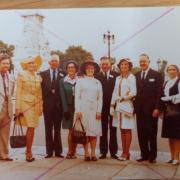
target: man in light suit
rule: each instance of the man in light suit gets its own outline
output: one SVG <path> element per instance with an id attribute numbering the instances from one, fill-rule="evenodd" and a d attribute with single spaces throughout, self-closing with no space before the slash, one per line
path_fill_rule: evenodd
<path id="1" fill-rule="evenodd" d="M 47 156 L 46 154 L 45 158 L 50 158 L 52 157 L 54 152 L 56 157 L 63 158 L 62 153 L 61 132 L 62 111 L 62 107 L 60 99 L 59 88 L 59 83 L 60 79 L 64 76 L 63 72 L 60 72 L 58 68 L 59 68 L 59 61 L 60 63 L 59 56 L 55 54 L 51 56 L 51 60 L 49 62 L 50 68 L 40 73 L 40 74 L 42 78 L 42 85 L 41 83 L 42 88 L 43 106 L 43 110 L 45 126 L 46 146 L 46 150 Z"/>
<path id="2" fill-rule="evenodd" d="M 14 78 L 11 77 L 8 72 L 9 72 L 10 66 L 10 58 L 8 55 L 4 54 L 5 55 L 0 55 L 0 160 L 10 161 L 14 160 L 8 156 L 8 141 L 9 139 L 11 119 L 13 115 L 12 96 L 14 93 Z"/>
<path id="3" fill-rule="evenodd" d="M 141 158 L 136 161 L 141 162 L 148 160 L 151 164 L 156 162 L 157 152 L 157 136 L 158 122 L 160 103 L 160 98 L 162 94 L 162 89 L 163 79 L 160 73 L 154 70 L 149 67 L 150 61 L 149 56 L 146 54 L 141 54 L 139 58 L 139 60 L 141 71 L 136 74 L 137 90 L 137 94 L 135 100 L 135 109 L 137 120 L 137 127 L 139 144 L 141 152 Z"/>
<path id="4" fill-rule="evenodd" d="M 102 117 L 102 135 L 100 138 L 100 152 L 101 154 L 100 159 L 105 159 L 107 155 L 109 149 L 111 157 L 111 158 L 116 159 L 118 158 L 116 154 L 118 149 L 117 140 L 116 129 L 117 128 L 112 126 L 112 117 L 110 114 L 110 106 L 112 95 L 114 89 L 116 77 L 119 75 L 117 73 L 111 70 L 111 65 L 110 61 L 108 57 L 103 57 L 100 59 L 101 63 L 100 61 L 101 72 L 95 77 L 101 82 L 103 91 L 103 98 Z M 108 142 L 108 140 L 108 129 L 110 132 L 110 137 Z"/>

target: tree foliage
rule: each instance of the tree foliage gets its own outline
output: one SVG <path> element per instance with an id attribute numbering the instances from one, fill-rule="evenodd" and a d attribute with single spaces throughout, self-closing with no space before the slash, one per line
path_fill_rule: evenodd
<path id="1" fill-rule="evenodd" d="M 80 64 L 81 64 L 86 61 L 93 61 L 94 59 L 92 53 L 87 51 L 88 50 L 83 49 L 83 47 L 81 46 L 70 46 L 64 51 L 66 52 L 62 52 L 58 50 L 54 51 L 51 51 L 51 54 L 58 54 L 62 63 L 64 63 L 66 61 L 70 60 L 74 60 Z"/>
<path id="2" fill-rule="evenodd" d="M 11 57 L 13 57 L 13 52 L 15 48 L 15 46 L 13 45 L 7 45 L 9 44 L 2 42 L 4 41 L 0 41 L 0 52 L 2 53 L 6 53 Z"/>

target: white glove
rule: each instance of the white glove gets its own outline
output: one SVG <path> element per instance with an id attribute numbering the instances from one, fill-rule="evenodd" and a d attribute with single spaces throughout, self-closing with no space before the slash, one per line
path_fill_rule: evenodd
<path id="1" fill-rule="evenodd" d="M 110 115 L 113 116 L 114 114 L 114 110 L 115 112 L 114 107 L 110 107 Z"/>
<path id="2" fill-rule="evenodd" d="M 161 100 L 165 102 L 168 101 L 172 101 L 172 96 L 167 96 L 165 97 L 161 97 Z"/>

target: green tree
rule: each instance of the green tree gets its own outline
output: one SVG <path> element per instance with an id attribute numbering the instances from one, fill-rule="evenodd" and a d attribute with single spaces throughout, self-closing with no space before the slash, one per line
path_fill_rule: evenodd
<path id="1" fill-rule="evenodd" d="M 87 51 L 88 50 L 83 49 L 83 47 L 81 46 L 69 46 L 65 51 L 64 53 L 58 50 L 55 51 L 51 51 L 51 54 L 56 54 L 54 53 L 58 54 L 62 63 L 62 64 L 66 61 L 72 59 L 79 63 L 80 64 L 81 64 L 86 61 L 93 61 L 94 59 L 92 53 Z"/>
<path id="2" fill-rule="evenodd" d="M 134 75 L 135 74 L 140 71 L 141 71 L 140 67 L 133 67 L 131 71 Z"/>

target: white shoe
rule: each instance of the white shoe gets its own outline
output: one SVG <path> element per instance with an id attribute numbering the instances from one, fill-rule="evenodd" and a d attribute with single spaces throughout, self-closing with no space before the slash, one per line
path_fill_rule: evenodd
<path id="1" fill-rule="evenodd" d="M 173 160 L 172 165 L 175 165 L 173 166 L 178 165 L 179 165 L 179 160 Z"/>
<path id="2" fill-rule="evenodd" d="M 116 160 L 122 161 L 126 161 L 129 160 L 129 157 L 120 157 Z"/>

